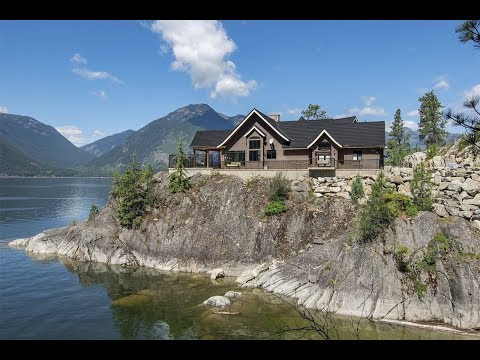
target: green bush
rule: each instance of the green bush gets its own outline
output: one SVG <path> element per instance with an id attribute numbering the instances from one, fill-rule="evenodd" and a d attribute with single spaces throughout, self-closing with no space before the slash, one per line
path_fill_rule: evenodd
<path id="1" fill-rule="evenodd" d="M 122 226 L 129 228 L 138 228 L 141 224 L 144 216 L 147 210 L 147 206 L 152 206 L 154 197 L 153 192 L 153 168 L 150 166 L 143 170 L 133 157 L 131 163 L 127 165 L 126 171 L 122 174 L 116 173 L 114 175 L 112 190 L 112 195 L 116 197 L 119 201 L 116 212 Z"/>
<path id="2" fill-rule="evenodd" d="M 291 189 L 291 185 L 289 180 L 285 177 L 283 173 L 279 172 L 272 178 L 270 182 L 269 193 L 270 200 L 274 201 L 275 200 L 284 200 L 288 198 L 289 193 Z"/>
<path id="3" fill-rule="evenodd" d="M 352 184 L 351 196 L 352 200 L 356 203 L 364 196 L 364 188 L 362 178 L 359 173 L 357 174 Z"/>
<path id="4" fill-rule="evenodd" d="M 357 239 L 366 242 L 372 241 L 377 237 L 399 216 L 403 214 L 410 216 L 414 216 L 418 212 L 410 197 L 396 192 L 392 191 L 387 182 L 383 171 L 381 171 L 372 186 L 372 192 L 366 204 L 362 206 L 356 226 L 357 233 L 356 235 Z"/>
<path id="5" fill-rule="evenodd" d="M 426 149 L 427 159 L 431 159 L 439 153 L 440 147 L 436 144 L 432 144 Z"/>
<path id="6" fill-rule="evenodd" d="M 96 215 L 99 213 L 99 209 L 94 202 L 91 206 L 89 214 L 88 220 L 91 221 L 95 220 Z"/>
<path id="7" fill-rule="evenodd" d="M 286 212 L 287 209 L 285 204 L 283 200 L 277 199 L 278 200 L 273 200 L 267 203 L 267 204 L 264 209 L 264 213 L 268 216 L 280 214 Z"/>
<path id="8" fill-rule="evenodd" d="M 390 214 L 394 219 L 402 214 L 406 214 L 408 216 L 413 216 L 417 215 L 418 211 L 415 205 L 410 197 L 406 195 L 396 192 L 386 192 L 384 196 L 387 203 L 387 207 L 390 209 Z"/>
<path id="9" fill-rule="evenodd" d="M 168 188 L 170 192 L 174 193 L 183 192 L 192 187 L 184 167 L 184 162 L 186 158 L 183 148 L 183 142 L 181 138 L 178 142 L 177 147 L 176 164 L 173 172 L 169 175 L 168 184 Z"/>
<path id="10" fill-rule="evenodd" d="M 432 189 L 434 185 L 431 179 L 431 174 L 428 170 L 423 163 L 421 163 L 415 167 L 413 173 L 413 178 L 411 182 L 411 191 L 413 198 L 413 202 L 416 206 L 418 210 L 430 211 L 432 207 L 434 200 L 432 196 Z"/>

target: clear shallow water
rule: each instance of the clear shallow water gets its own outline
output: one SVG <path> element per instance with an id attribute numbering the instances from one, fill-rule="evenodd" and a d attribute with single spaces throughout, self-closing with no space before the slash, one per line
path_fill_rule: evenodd
<path id="1" fill-rule="evenodd" d="M 63 226 L 86 218 L 92 203 L 102 206 L 107 202 L 112 179 L 66 178 L 16 178 L 12 179 L 0 179 L 0 339 L 264 339 L 320 338 L 314 333 L 294 332 L 280 333 L 286 326 L 295 327 L 306 325 L 295 310 L 282 300 L 259 289 L 253 290 L 238 289 L 232 278 L 213 282 L 205 275 L 163 273 L 143 268 L 129 269 L 92 263 L 80 263 L 64 258 L 26 255 L 24 251 L 11 249 L 6 245 L 10 240 L 34 235 L 48 228 Z M 463 335 L 363 321 L 367 326 L 359 336 L 365 339 L 456 339 L 473 337 Z M 229 290 L 243 291 L 244 297 L 222 311 L 241 313 L 234 315 L 215 314 L 218 310 L 199 305 L 210 296 L 223 294 Z M 355 338 L 353 329 L 358 320 L 335 317 L 334 321 L 339 331 L 330 333 L 333 338 Z"/>

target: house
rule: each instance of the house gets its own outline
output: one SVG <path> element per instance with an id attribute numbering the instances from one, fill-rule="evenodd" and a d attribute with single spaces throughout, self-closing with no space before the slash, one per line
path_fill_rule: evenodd
<path id="1" fill-rule="evenodd" d="M 193 153 L 188 160 L 187 167 L 197 167 L 252 170 L 285 169 L 378 169 L 383 166 L 385 141 L 385 121 L 365 122 L 359 122 L 355 116 L 336 119 L 306 120 L 302 117 L 296 121 L 280 121 L 280 115 L 276 114 L 268 116 L 254 108 L 233 130 L 219 130 L 197 131 L 190 145 Z M 169 167 L 173 166 L 173 156 Z"/>

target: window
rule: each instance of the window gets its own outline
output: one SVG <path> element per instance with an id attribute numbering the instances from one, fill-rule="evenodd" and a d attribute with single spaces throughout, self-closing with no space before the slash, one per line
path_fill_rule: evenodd
<path id="1" fill-rule="evenodd" d="M 258 150 L 250 150 L 249 153 L 249 161 L 260 161 L 260 151 Z"/>
<path id="2" fill-rule="evenodd" d="M 249 161 L 260 161 L 260 154 L 261 140 L 257 138 L 253 138 L 249 140 L 249 150 L 250 148 L 249 155 Z"/>
<path id="3" fill-rule="evenodd" d="M 253 140 L 249 140 L 249 149 L 260 149 L 261 144 L 260 139 L 251 139 Z"/>
<path id="4" fill-rule="evenodd" d="M 267 159 L 276 159 L 276 150 L 267 150 Z"/>
<path id="5" fill-rule="evenodd" d="M 245 160 L 245 151 L 227 151 L 226 154 L 225 159 L 227 163 L 232 162 L 244 162 Z"/>
<path id="6" fill-rule="evenodd" d="M 362 152 L 360 151 L 354 151 L 353 154 L 353 160 L 361 161 L 362 159 Z"/>

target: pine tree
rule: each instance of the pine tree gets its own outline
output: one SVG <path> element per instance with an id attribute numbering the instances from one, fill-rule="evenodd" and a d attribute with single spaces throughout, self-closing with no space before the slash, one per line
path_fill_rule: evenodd
<path id="1" fill-rule="evenodd" d="M 327 119 L 328 117 L 326 111 L 322 109 L 320 105 L 316 104 L 309 104 L 307 108 L 308 109 L 303 110 L 302 113 L 306 120 L 314 120 Z"/>
<path id="2" fill-rule="evenodd" d="M 419 163 L 414 169 L 413 174 L 413 178 L 411 182 L 411 191 L 413 198 L 413 203 L 417 206 L 418 210 L 425 211 L 431 210 L 434 200 L 432 196 L 432 189 L 434 185 L 433 181 L 431 179 L 431 174 L 425 166 L 424 163 Z"/>
<path id="3" fill-rule="evenodd" d="M 191 188 L 191 185 L 184 167 L 184 162 L 186 158 L 183 147 L 183 142 L 181 138 L 178 142 L 178 148 L 176 158 L 176 164 L 173 172 L 169 175 L 168 186 L 169 190 L 173 193 L 182 192 L 187 189 Z"/>
<path id="4" fill-rule="evenodd" d="M 419 130 L 419 139 L 424 141 L 427 148 L 432 146 L 437 147 L 441 146 L 445 143 L 446 135 L 445 126 L 447 122 L 443 117 L 443 107 L 432 90 L 420 98 L 419 101 L 421 104 L 419 110 L 420 117 Z"/>
<path id="5" fill-rule="evenodd" d="M 406 131 L 401 115 L 401 110 L 397 108 L 392 125 L 392 129 L 390 133 L 390 138 L 387 142 L 387 158 L 388 164 L 392 165 L 397 166 L 401 165 L 403 159 L 408 153 L 410 149 L 409 140 L 410 135 Z"/>

